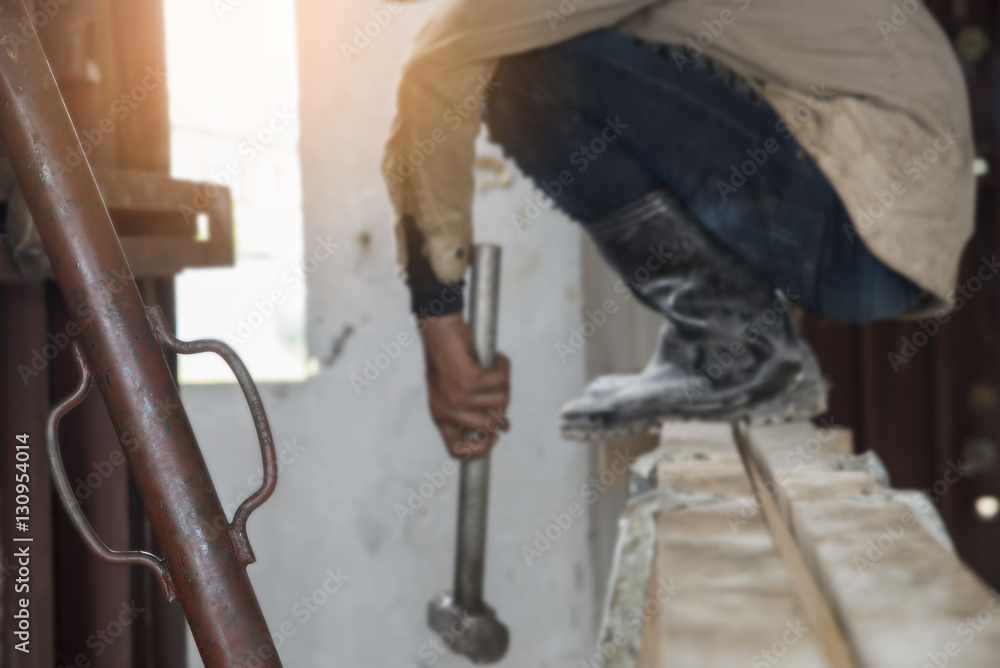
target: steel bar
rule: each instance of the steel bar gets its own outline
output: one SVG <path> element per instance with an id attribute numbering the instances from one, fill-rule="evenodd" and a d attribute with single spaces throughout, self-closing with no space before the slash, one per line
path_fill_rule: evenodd
<path id="1" fill-rule="evenodd" d="M 132 569 L 132 586 L 138 605 L 149 610 L 137 622 L 133 630 L 134 655 L 133 668 L 188 668 L 187 648 L 187 625 L 182 608 L 178 602 L 168 602 L 161 594 L 153 573 L 146 569 Z M 141 500 L 134 482 L 130 481 L 129 496 L 132 548 L 162 555 L 162 550 L 153 537 L 151 524 L 142 507 Z M 172 277 L 139 280 L 140 293 L 145 304 L 160 306 L 167 317 L 167 325 L 176 330 L 175 297 L 174 281 Z M 172 373 L 177 378 L 177 355 L 168 351 L 165 356 Z M 150 3 L 150 7 L 144 6 L 144 12 L 155 8 L 156 3 Z"/>
<path id="2" fill-rule="evenodd" d="M 483 587 L 490 470 L 490 457 L 487 455 L 478 459 L 462 462 L 460 472 L 459 499 L 454 596 L 457 603 L 465 610 L 475 612 L 483 608 Z M 474 348 L 480 366 L 488 369 L 494 365 L 496 356 L 496 336 L 501 248 L 494 245 L 479 244 L 474 247 L 472 275 L 469 298 L 469 325 L 473 336 Z"/>
<path id="3" fill-rule="evenodd" d="M 73 166 L 59 163 L 67 145 L 85 156 L 48 63 L 20 0 L 0 0 L 0 121 L 7 150 L 64 297 L 81 330 L 82 347 L 117 433 L 166 563 L 177 584 L 177 593 L 205 665 L 209 668 L 281 665 L 245 569 L 247 562 L 234 547 L 234 537 L 181 403 L 177 388 L 148 320 L 137 288 L 87 160 Z"/>

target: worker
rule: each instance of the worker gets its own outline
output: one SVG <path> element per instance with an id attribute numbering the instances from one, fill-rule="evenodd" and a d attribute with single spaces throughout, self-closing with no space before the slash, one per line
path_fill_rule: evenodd
<path id="1" fill-rule="evenodd" d="M 430 412 L 448 448 L 455 456 L 479 456 L 493 446 L 509 397 L 510 361 L 501 354 L 494 369 L 479 369 L 462 315 L 462 279 L 471 256 L 474 143 L 481 126 L 556 207 L 581 226 L 638 301 L 665 318 L 658 345 L 647 367 L 639 374 L 598 378 L 562 410 L 563 430 L 574 435 L 626 433 L 665 418 L 808 417 L 825 408 L 825 388 L 814 356 L 788 319 L 791 304 L 823 317 L 857 323 L 946 312 L 956 279 L 961 253 L 973 229 L 974 185 L 971 123 L 962 73 L 945 34 L 919 0 L 448 0 L 441 2 L 416 38 L 404 66 L 383 169 L 397 216 L 398 262 L 408 282 L 425 349 Z M 486 439 L 469 438 L 477 430 L 490 432 Z"/>

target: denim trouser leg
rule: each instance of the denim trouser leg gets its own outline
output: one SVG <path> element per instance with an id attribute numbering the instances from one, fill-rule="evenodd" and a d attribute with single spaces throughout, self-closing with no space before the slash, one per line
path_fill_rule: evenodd
<path id="1" fill-rule="evenodd" d="M 858 322 L 889 318 L 917 306 L 924 296 L 921 289 L 873 256 L 853 231 L 849 217 L 834 189 L 766 102 L 743 79 L 703 57 L 678 61 L 679 47 L 647 44 L 611 30 L 600 30 L 545 49 L 502 59 L 495 76 L 500 85 L 486 102 L 486 120 L 491 135 L 530 177 L 553 198 L 557 206 L 583 225 L 597 221 L 657 188 L 668 187 L 723 244 L 758 268 L 769 281 L 802 306 L 822 316 Z"/>

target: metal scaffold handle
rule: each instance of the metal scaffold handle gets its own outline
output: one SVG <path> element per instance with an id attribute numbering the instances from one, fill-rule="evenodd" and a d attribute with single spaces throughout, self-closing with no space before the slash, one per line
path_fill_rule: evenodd
<path id="1" fill-rule="evenodd" d="M 157 306 L 146 308 L 147 317 L 157 341 L 160 345 L 178 354 L 215 353 L 223 359 L 233 372 L 251 411 L 258 437 L 263 463 L 263 473 L 261 487 L 241 503 L 234 514 L 233 520 L 229 526 L 237 556 L 245 567 L 256 560 L 246 531 L 246 523 L 251 513 L 265 503 L 274 491 L 277 481 L 277 456 L 269 424 L 259 392 L 247 368 L 237 354 L 229 345 L 217 340 L 208 339 L 185 342 L 177 339 L 169 327 L 162 309 Z"/>
<path id="2" fill-rule="evenodd" d="M 46 427 L 46 448 L 54 487 L 71 522 L 83 541 L 95 555 L 107 562 L 118 565 L 137 565 L 149 568 L 154 574 L 167 601 L 172 602 L 177 599 L 175 584 L 166 564 L 161 558 L 143 551 L 116 551 L 109 548 L 98 535 L 84 514 L 74 493 L 62 460 L 58 435 L 59 424 L 62 418 L 85 398 L 92 385 L 93 373 L 81 350 L 79 342 L 74 341 L 72 351 L 82 377 L 73 392 L 54 406 L 49 414 Z"/>

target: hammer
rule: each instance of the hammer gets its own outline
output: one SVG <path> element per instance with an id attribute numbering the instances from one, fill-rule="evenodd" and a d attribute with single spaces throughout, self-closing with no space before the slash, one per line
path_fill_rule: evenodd
<path id="1" fill-rule="evenodd" d="M 452 593 L 445 592 L 433 598 L 428 607 L 428 626 L 442 636 L 452 651 L 466 657 L 474 663 L 495 663 L 505 655 L 509 641 L 509 631 L 483 599 L 483 586 L 489 483 L 490 458 L 488 454 L 475 460 L 462 462 L 460 471 L 458 520 L 454 588 Z M 478 244 L 474 246 L 469 304 L 469 322 L 478 363 L 484 368 L 491 368 L 495 363 L 500 260 L 501 250 L 498 245 Z"/>

